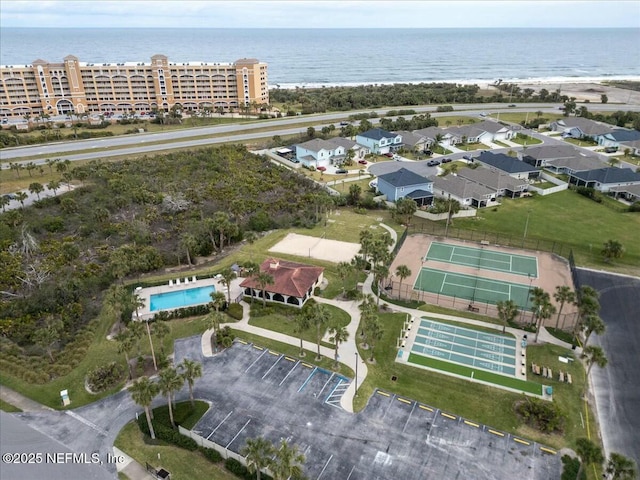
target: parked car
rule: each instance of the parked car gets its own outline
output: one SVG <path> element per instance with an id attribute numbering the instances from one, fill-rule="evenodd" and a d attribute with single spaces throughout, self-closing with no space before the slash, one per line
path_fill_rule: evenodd
<path id="1" fill-rule="evenodd" d="M 511 108 L 516 107 L 516 104 L 509 104 L 508 107 Z"/>
<path id="2" fill-rule="evenodd" d="M 345 169 L 341 168 L 336 170 L 336 174 L 346 174 L 349 172 Z"/>
<path id="3" fill-rule="evenodd" d="M 471 155 L 465 155 L 464 154 L 463 159 L 470 161 L 474 160 L 473 159 Z"/>
<path id="4" fill-rule="evenodd" d="M 367 165 L 368 162 L 367 161 L 363 159 L 364 160 L 360 160 L 359 159 L 358 164 L 364 165 Z"/>
<path id="5" fill-rule="evenodd" d="M 486 117 L 487 115 L 487 113 L 486 112 L 482 112 L 478 115 L 481 117 Z"/>
<path id="6" fill-rule="evenodd" d="M 440 161 L 438 160 L 431 160 L 427 162 L 428 167 L 429 166 L 435 166 L 440 165 Z"/>
<path id="7" fill-rule="evenodd" d="M 434 153 L 431 150 L 427 149 L 426 148 L 423 152 L 425 155 L 430 156 Z"/>
<path id="8" fill-rule="evenodd" d="M 320 167 L 317 167 L 317 170 L 322 172 L 326 171 L 326 167 L 322 166 L 318 166 Z"/>
<path id="9" fill-rule="evenodd" d="M 441 161 L 442 164 L 447 163 L 449 163 L 453 160 L 450 158 L 446 158 Z"/>
<path id="10" fill-rule="evenodd" d="M 342 127 L 350 125 L 350 123 L 346 121 L 342 121 L 338 124 Z"/>
<path id="11" fill-rule="evenodd" d="M 382 154 L 385 156 L 389 158 L 393 158 L 394 154 L 389 152 L 389 153 Z"/>

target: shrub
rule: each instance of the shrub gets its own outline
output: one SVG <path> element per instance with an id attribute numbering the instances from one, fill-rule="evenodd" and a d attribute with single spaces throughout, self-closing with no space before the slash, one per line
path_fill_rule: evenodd
<path id="1" fill-rule="evenodd" d="M 561 477 L 561 480 L 586 480 L 586 473 L 583 469 L 580 479 L 577 479 L 577 475 L 579 470 L 580 464 L 580 460 L 576 458 L 572 458 L 567 455 L 563 455 L 561 459 L 563 464 L 563 469 Z"/>
<path id="2" fill-rule="evenodd" d="M 600 193 L 593 188 L 591 187 L 586 187 L 580 186 L 576 188 L 576 192 L 579 194 L 591 199 L 597 202 L 598 203 L 602 203 L 602 197 Z"/>
<path id="3" fill-rule="evenodd" d="M 439 112 L 450 112 L 454 110 L 452 105 L 441 105 L 437 107 L 436 111 Z"/>
<path id="4" fill-rule="evenodd" d="M 232 458 L 228 458 L 225 462 L 225 467 L 228 471 L 237 476 L 241 478 L 250 478 L 248 469 L 238 461 Z"/>
<path id="5" fill-rule="evenodd" d="M 548 402 L 534 398 L 526 397 L 525 399 L 517 402 L 515 408 L 516 413 L 522 416 L 524 420 L 528 425 L 538 429 L 543 433 L 562 432 L 564 425 L 564 415 L 561 411 L 556 402 Z"/>
<path id="6" fill-rule="evenodd" d="M 104 391 L 116 385 L 122 378 L 124 374 L 124 368 L 115 362 L 112 362 L 108 364 L 98 367 L 89 373 L 87 377 L 87 382 L 89 387 L 92 392 L 96 393 Z"/>
<path id="7" fill-rule="evenodd" d="M 640 201 L 637 201 L 635 202 L 629 206 L 628 211 L 631 212 L 640 212 Z"/>
<path id="8" fill-rule="evenodd" d="M 241 304 L 237 303 L 234 303 L 230 304 L 227 310 L 228 315 L 236 320 L 241 320 L 243 316 L 243 308 Z"/>
<path id="9" fill-rule="evenodd" d="M 213 463 L 220 463 L 223 459 L 222 455 L 216 450 L 211 448 L 202 447 L 198 447 L 200 448 L 198 449 L 207 459 Z"/>
<path id="10" fill-rule="evenodd" d="M 179 447 L 190 451 L 194 451 L 198 449 L 197 443 L 191 438 L 181 434 L 179 431 L 174 429 L 170 426 L 152 419 L 154 431 L 156 435 L 156 438 L 167 442 Z M 139 415 L 138 420 L 137 420 L 139 429 L 146 435 L 150 435 L 146 419 L 146 415 Z"/>
<path id="11" fill-rule="evenodd" d="M 233 343 L 235 337 L 228 326 L 226 326 L 217 332 L 217 339 L 220 344 L 225 348 L 230 347 Z"/>

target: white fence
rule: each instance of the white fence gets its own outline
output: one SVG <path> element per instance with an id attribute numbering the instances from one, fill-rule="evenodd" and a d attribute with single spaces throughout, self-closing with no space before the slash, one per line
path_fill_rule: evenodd
<path id="1" fill-rule="evenodd" d="M 183 435 L 193 439 L 199 446 L 206 448 L 210 448 L 215 450 L 219 452 L 225 460 L 229 458 L 233 458 L 239 462 L 246 467 L 246 461 L 244 457 L 236 453 L 231 451 L 226 448 L 199 435 L 179 425 L 178 428 L 180 433 Z"/>
<path id="2" fill-rule="evenodd" d="M 416 216 L 427 219 L 433 221 L 446 220 L 448 216 L 448 213 L 435 214 L 420 210 L 418 210 L 413 214 Z M 454 218 L 475 217 L 477 213 L 477 209 L 470 209 L 466 210 L 461 210 L 457 213 L 453 215 L 453 219 Z"/>
<path id="3" fill-rule="evenodd" d="M 532 185 L 528 186 L 529 190 L 533 191 L 543 196 L 551 194 L 568 189 L 568 183 L 558 179 L 554 177 L 543 172 L 541 175 L 542 179 L 556 185 L 555 187 L 547 188 L 539 188 Z"/>

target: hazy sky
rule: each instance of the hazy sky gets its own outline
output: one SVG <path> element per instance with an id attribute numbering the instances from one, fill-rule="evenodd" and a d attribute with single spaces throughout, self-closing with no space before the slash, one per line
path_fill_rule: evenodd
<path id="1" fill-rule="evenodd" d="M 37 1 L 1 0 L 0 5 L 0 27 L 133 27 L 137 28 L 160 27 L 229 28 L 251 27 L 274 28 L 298 27 L 303 28 L 348 28 L 352 27 L 387 28 L 472 27 L 640 27 L 640 0 L 628 1 L 607 0 L 575 1 L 554 0 L 456 1 L 431 1 L 425 0 L 403 1 L 330 1 L 271 1 L 267 0 L 245 1 L 144 1 L 133 0 Z"/>

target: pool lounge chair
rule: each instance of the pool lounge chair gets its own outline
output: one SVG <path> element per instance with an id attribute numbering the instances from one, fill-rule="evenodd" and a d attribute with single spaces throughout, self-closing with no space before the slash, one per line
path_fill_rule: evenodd
<path id="1" fill-rule="evenodd" d="M 189 278 L 187 277 L 184 278 L 184 283 L 187 284 L 189 283 Z"/>
<path id="2" fill-rule="evenodd" d="M 178 278 L 177 280 L 176 278 L 175 285 L 180 285 L 180 279 Z"/>
<path id="3" fill-rule="evenodd" d="M 196 276 L 192 276 L 192 282 L 196 282 L 197 280 Z"/>
<path id="4" fill-rule="evenodd" d="M 168 282 L 168 286 L 171 287 L 173 286 L 173 280 L 170 279 Z"/>

